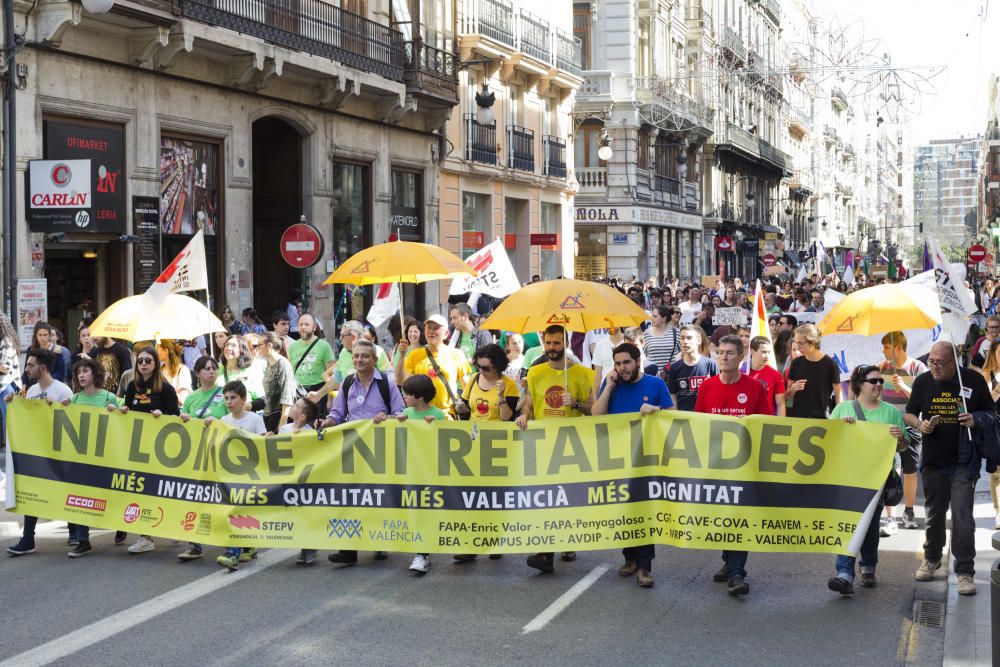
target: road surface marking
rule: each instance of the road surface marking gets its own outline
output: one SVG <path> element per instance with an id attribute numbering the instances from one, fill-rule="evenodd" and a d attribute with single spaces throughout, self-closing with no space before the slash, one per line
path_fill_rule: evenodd
<path id="1" fill-rule="evenodd" d="M 222 571 L 200 578 L 185 585 L 119 612 L 1 662 L 0 667 L 24 667 L 46 665 L 66 657 L 180 607 L 262 571 L 286 559 L 295 552 L 288 549 L 276 549 L 260 553 L 255 566 L 233 572 Z"/>
<path id="2" fill-rule="evenodd" d="M 526 625 L 522 628 L 522 634 L 528 634 L 542 629 L 571 604 L 607 572 L 610 566 L 605 564 L 597 566 L 552 603 Z"/>

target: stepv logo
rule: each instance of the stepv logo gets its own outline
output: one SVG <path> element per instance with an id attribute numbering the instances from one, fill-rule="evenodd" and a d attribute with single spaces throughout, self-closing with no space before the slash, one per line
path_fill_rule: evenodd
<path id="1" fill-rule="evenodd" d="M 235 515 L 229 517 L 229 522 L 232 527 L 239 529 L 260 529 L 261 525 L 259 519 L 250 515 Z"/>
<path id="2" fill-rule="evenodd" d="M 361 539 L 362 535 L 362 521 L 358 519 L 331 519 L 328 524 L 329 532 L 329 537 L 348 538 L 356 537 Z"/>

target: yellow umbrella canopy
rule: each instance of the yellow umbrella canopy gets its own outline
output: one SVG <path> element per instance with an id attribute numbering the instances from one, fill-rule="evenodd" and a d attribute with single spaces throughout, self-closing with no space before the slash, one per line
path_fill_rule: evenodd
<path id="1" fill-rule="evenodd" d="M 152 309 L 142 295 L 131 296 L 117 301 L 99 315 L 89 327 L 91 335 L 135 341 L 156 340 L 160 339 L 189 340 L 201 335 L 226 329 L 220 320 L 205 306 L 196 300 L 181 294 L 170 294 L 159 306 Z"/>
<path id="2" fill-rule="evenodd" d="M 942 320 L 940 304 L 936 292 L 925 288 L 899 283 L 880 285 L 856 291 L 848 295 L 828 312 L 818 325 L 821 335 L 841 334 L 870 335 L 908 329 L 931 329 L 940 324 Z"/>
<path id="3" fill-rule="evenodd" d="M 400 241 L 391 241 L 362 250 L 346 260 L 325 280 L 323 284 L 344 284 L 363 285 L 387 283 L 421 283 L 426 281 L 453 278 L 463 275 L 478 276 L 477 272 L 455 255 L 439 247 L 423 243 Z"/>
<path id="4" fill-rule="evenodd" d="M 481 326 L 485 329 L 498 329 L 521 333 L 542 331 L 550 325 L 558 324 L 568 331 L 582 332 L 609 327 L 629 327 L 641 325 L 648 317 L 645 311 L 618 290 L 600 283 L 568 279 L 559 279 L 527 285 L 508 297 Z"/>

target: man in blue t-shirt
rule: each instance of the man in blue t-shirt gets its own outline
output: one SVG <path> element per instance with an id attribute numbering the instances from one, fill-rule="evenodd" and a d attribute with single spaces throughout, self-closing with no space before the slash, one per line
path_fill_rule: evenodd
<path id="1" fill-rule="evenodd" d="M 673 407 L 673 402 L 663 380 L 655 376 L 644 374 L 639 364 L 641 355 L 638 347 L 630 343 L 622 343 L 613 349 L 614 369 L 607 375 L 592 409 L 592 415 L 639 413 L 644 416 Z M 637 581 L 641 587 L 650 588 L 655 583 L 651 571 L 652 560 L 655 556 L 655 545 L 649 544 L 640 546 L 623 548 L 623 555 L 626 561 L 619 571 L 620 576 L 629 577 L 637 573 Z"/>

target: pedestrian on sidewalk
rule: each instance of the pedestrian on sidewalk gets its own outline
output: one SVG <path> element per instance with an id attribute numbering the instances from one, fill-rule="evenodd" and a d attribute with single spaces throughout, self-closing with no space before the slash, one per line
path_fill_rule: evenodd
<path id="1" fill-rule="evenodd" d="M 831 414 L 830 419 L 841 419 L 850 424 L 862 421 L 889 425 L 889 432 L 897 441 L 897 450 L 908 446 L 902 415 L 893 406 L 882 399 L 885 381 L 879 368 L 872 365 L 862 365 L 855 368 L 850 379 L 850 388 L 855 400 L 839 403 Z M 873 514 L 860 549 L 861 585 L 870 588 L 877 586 L 876 571 L 880 530 L 879 517 L 884 506 L 880 495 L 877 508 Z M 828 581 L 829 589 L 846 596 L 854 593 L 855 564 L 857 559 L 849 555 L 838 555 L 836 559 L 836 575 Z"/>
<path id="2" fill-rule="evenodd" d="M 975 428 L 975 413 L 980 412 L 995 416 L 995 405 L 988 385 L 981 373 L 956 366 L 957 350 L 952 343 L 940 341 L 932 346 L 928 359 L 929 372 L 919 375 L 914 382 L 904 419 L 908 426 L 919 428 L 923 438 L 921 476 L 925 497 L 926 523 L 923 561 L 915 574 L 916 581 L 931 581 L 940 565 L 946 543 L 946 515 L 950 508 L 952 524 L 951 551 L 954 556 L 959 595 L 974 595 L 975 527 L 973 512 L 975 486 L 980 474 L 981 461 L 967 432 Z"/>

